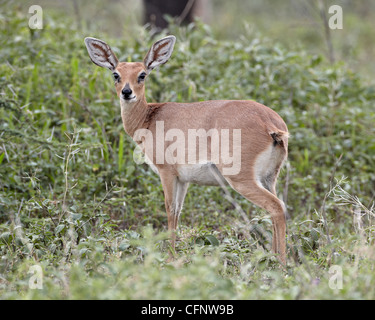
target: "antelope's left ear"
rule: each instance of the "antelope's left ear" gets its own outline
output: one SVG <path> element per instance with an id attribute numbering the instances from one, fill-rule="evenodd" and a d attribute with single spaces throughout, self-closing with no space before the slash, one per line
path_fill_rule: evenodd
<path id="1" fill-rule="evenodd" d="M 146 68 L 148 74 L 156 67 L 167 62 L 171 55 L 173 51 L 174 45 L 176 41 L 176 37 L 172 35 L 166 37 L 161 39 L 154 43 L 147 54 L 144 59 L 144 64 Z"/>

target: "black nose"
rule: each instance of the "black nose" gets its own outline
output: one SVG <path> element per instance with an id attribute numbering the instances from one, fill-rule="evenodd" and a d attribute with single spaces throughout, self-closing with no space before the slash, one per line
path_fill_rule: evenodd
<path id="1" fill-rule="evenodd" d="M 122 90 L 122 93 L 125 99 L 129 99 L 132 93 L 132 91 L 129 86 L 125 86 Z"/>

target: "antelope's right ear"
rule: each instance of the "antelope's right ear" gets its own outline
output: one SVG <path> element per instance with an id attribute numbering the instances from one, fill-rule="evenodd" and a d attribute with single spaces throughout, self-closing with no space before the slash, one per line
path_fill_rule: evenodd
<path id="1" fill-rule="evenodd" d="M 104 41 L 94 38 L 90 37 L 86 37 L 84 40 L 90 57 L 93 62 L 97 65 L 108 69 L 114 71 L 117 66 L 118 62 L 119 62 L 116 56 L 108 45 Z"/>

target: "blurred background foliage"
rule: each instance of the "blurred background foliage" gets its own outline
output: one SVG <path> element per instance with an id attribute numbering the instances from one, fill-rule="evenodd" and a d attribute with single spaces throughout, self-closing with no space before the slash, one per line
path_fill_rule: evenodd
<path id="1" fill-rule="evenodd" d="M 319 1 L 211 1 L 197 22 L 180 25 L 178 20 L 166 17 L 171 23 L 166 31 L 156 30 L 151 24 L 143 25 L 142 2 L 125 0 L 95 1 L 1 1 L 0 29 L 0 292 L 3 298 L 201 298 L 205 299 L 260 298 L 374 298 L 374 281 L 373 269 L 375 172 L 375 89 L 372 76 L 374 68 L 374 3 L 370 1 L 324 1 L 325 9 L 332 3 L 343 5 L 344 29 L 329 31 L 335 60 L 330 62 L 324 27 L 319 9 Z M 183 209 L 177 246 L 178 258 L 174 263 L 167 263 L 168 247 L 163 194 L 159 179 L 146 165 L 136 165 L 133 159 L 134 144 L 123 131 L 118 102 L 110 72 L 92 65 L 83 42 L 84 36 L 92 36 L 106 40 L 122 61 L 140 61 L 156 38 L 171 33 L 178 38 L 172 59 L 149 77 L 146 86 L 147 102 L 172 101 L 184 102 L 214 99 L 253 99 L 274 109 L 285 119 L 291 134 L 288 164 L 281 174 L 278 191 L 291 212 L 288 227 L 289 269 L 284 271 L 269 252 L 271 227 L 269 216 L 232 191 L 231 196 L 242 208 L 250 221 L 241 216 L 220 188 L 191 186 Z M 343 267 L 345 283 L 341 292 L 328 287 L 329 268 L 333 263 Z M 41 265 L 44 273 L 44 290 L 30 290 L 28 269 L 33 264 Z M 30 4 L 40 4 L 43 9 L 44 29 L 32 30 L 28 26 Z"/>
<path id="2" fill-rule="evenodd" d="M 369 81 L 373 81 L 373 75 L 375 71 L 375 63 L 373 58 L 375 54 L 375 30 L 371 27 L 374 18 L 375 4 L 373 0 L 362 0 L 358 1 L 346 0 L 241 0 L 193 0 L 192 16 L 210 25 L 215 39 L 231 39 L 236 40 L 249 27 L 255 35 L 259 33 L 282 44 L 291 50 L 302 48 L 308 52 L 328 56 L 324 25 L 321 14 L 321 5 L 329 19 L 328 8 L 332 5 L 341 5 L 344 15 L 344 30 L 331 30 L 331 38 L 335 59 L 344 61 L 354 70 L 362 73 Z M 68 17 L 80 30 L 92 31 L 99 35 L 104 34 L 123 39 L 129 39 L 133 38 L 138 26 L 148 23 L 152 24 L 152 18 L 145 18 L 146 9 L 144 5 L 146 1 L 151 3 L 155 2 L 166 3 L 171 0 L 162 1 L 156 0 L 111 0 L 107 1 L 97 0 L 72 0 L 68 1 L 48 0 L 20 1 L 20 3 L 40 4 L 47 13 L 52 13 Z M 182 0 L 176 2 L 188 3 L 188 0 Z"/>

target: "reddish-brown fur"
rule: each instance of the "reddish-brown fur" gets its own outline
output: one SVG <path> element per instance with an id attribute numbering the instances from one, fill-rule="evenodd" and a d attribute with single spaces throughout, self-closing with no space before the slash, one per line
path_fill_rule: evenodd
<path id="1" fill-rule="evenodd" d="M 273 224 L 273 239 L 272 248 L 274 252 L 279 254 L 280 259 L 284 264 L 286 260 L 285 227 L 285 208 L 283 202 L 277 198 L 275 187 L 277 177 L 283 162 L 287 158 L 288 142 L 288 128 L 280 116 L 268 107 L 253 101 L 209 101 L 190 103 L 177 103 L 171 102 L 156 104 L 148 104 L 145 99 L 144 82 L 139 83 L 138 77 L 141 72 L 150 72 L 145 64 L 140 62 L 133 63 L 119 62 L 114 70 L 120 75 L 121 79 L 116 85 L 116 90 L 121 102 L 121 113 L 125 131 L 133 137 L 137 130 L 143 128 L 151 131 L 155 141 L 156 121 L 163 121 L 165 130 L 179 128 L 186 136 L 189 129 L 241 129 L 241 168 L 238 174 L 232 175 L 226 175 L 222 172 L 225 166 L 222 162 L 216 163 L 217 168 L 231 186 L 250 201 L 270 212 Z M 182 180 L 180 164 L 156 163 L 155 154 L 148 154 L 149 157 L 156 167 L 161 179 L 164 191 L 166 209 L 168 216 L 168 229 L 172 231 L 172 247 L 175 247 L 175 232 L 184 197 L 189 183 Z M 136 97 L 136 101 L 128 102 L 121 98 L 121 91 L 127 83 Z M 151 48 L 154 55 L 154 60 L 163 58 L 158 56 L 158 52 Z M 157 49 L 162 50 L 169 43 L 163 43 Z M 172 142 L 165 142 L 166 147 Z"/>

